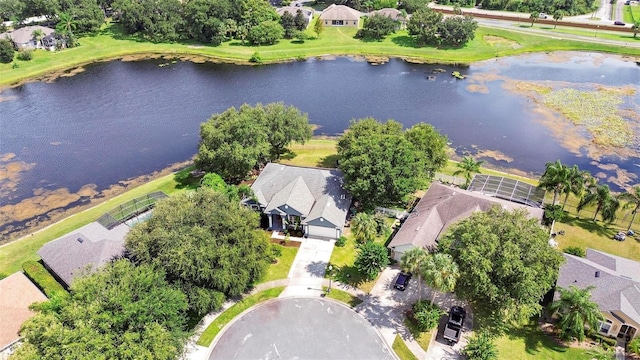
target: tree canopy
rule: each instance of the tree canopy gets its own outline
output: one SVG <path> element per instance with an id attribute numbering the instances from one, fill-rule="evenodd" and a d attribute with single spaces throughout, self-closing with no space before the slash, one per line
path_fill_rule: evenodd
<path id="1" fill-rule="evenodd" d="M 538 224 L 538 220 L 528 218 L 525 210 L 507 211 L 497 206 L 486 212 L 478 212 L 450 228 L 440 242 L 441 250 L 450 254 L 458 265 L 460 276 L 457 281 L 455 290 L 458 295 L 468 300 L 481 320 L 481 325 L 498 328 L 510 321 L 522 321 L 541 311 L 539 301 L 553 286 L 563 259 L 562 255 L 548 244 L 548 233 Z"/>
<path id="2" fill-rule="evenodd" d="M 345 180 L 345 188 L 366 208 L 371 208 L 377 205 L 389 205 L 401 203 L 406 197 L 424 184 L 426 179 L 432 176 L 434 172 L 446 163 L 446 138 L 439 134 L 428 124 L 418 124 L 406 131 L 402 131 L 402 125 L 392 119 L 383 124 L 372 118 L 353 120 L 348 130 L 338 141 L 339 167 L 343 172 Z M 422 137 L 418 134 L 429 134 Z"/>
<path id="3" fill-rule="evenodd" d="M 359 30 L 356 35 L 357 38 L 364 38 L 380 40 L 393 33 L 399 28 L 399 22 L 395 20 L 390 17 L 379 14 L 374 14 L 366 19 L 364 22 L 363 28 Z"/>
<path id="4" fill-rule="evenodd" d="M 425 7 L 420 9 L 413 13 L 407 24 L 408 33 L 415 38 L 416 42 L 422 45 L 430 45 L 461 46 L 474 39 L 476 30 L 478 25 L 472 16 L 468 15 L 462 16 L 452 16 L 444 18 L 442 14 L 430 8 Z"/>
<path id="5" fill-rule="evenodd" d="M 272 103 L 265 106 L 258 104 L 253 107 L 244 103 L 238 110 L 231 108 L 220 114 L 216 114 L 200 126 L 201 139 L 198 153 L 196 157 L 196 165 L 204 170 L 217 173 L 228 183 L 236 183 L 244 179 L 250 171 L 269 161 L 278 159 L 285 151 L 287 146 L 293 141 L 302 143 L 311 138 L 312 132 L 311 127 L 308 123 L 308 116 L 292 106 L 287 106 L 282 103 Z"/>
<path id="6" fill-rule="evenodd" d="M 0 39 L 0 62 L 3 63 L 8 63 L 12 62 L 14 57 L 15 51 L 13 47 L 13 44 L 8 40 L 4 39 Z"/>
<path id="7" fill-rule="evenodd" d="M 264 233 L 257 229 L 259 224 L 258 214 L 240 205 L 238 201 L 229 199 L 229 195 L 204 187 L 194 192 L 181 193 L 158 202 L 151 218 L 132 229 L 126 238 L 126 247 L 137 263 L 150 264 L 166 272 L 168 279 L 183 289 L 189 300 L 190 309 L 200 314 L 206 313 L 219 308 L 226 296 L 238 296 L 263 276 L 270 262 L 270 244 Z"/>
<path id="8" fill-rule="evenodd" d="M 27 341 L 14 356 L 18 359 L 152 359 L 175 359 L 182 351 L 187 334 L 185 330 L 187 303 L 183 293 L 166 283 L 164 271 L 145 265 L 136 267 L 125 258 L 105 266 L 97 272 L 76 280 L 71 287 L 71 296 L 67 299 L 54 298 L 37 306 L 38 313 L 22 325 L 22 334 Z"/>
<path id="9" fill-rule="evenodd" d="M 354 265 L 360 273 L 366 276 L 369 280 L 375 279 L 380 271 L 389 264 L 387 249 L 384 245 L 373 242 L 368 242 L 363 244 L 358 248 L 358 252 L 355 260 Z"/>

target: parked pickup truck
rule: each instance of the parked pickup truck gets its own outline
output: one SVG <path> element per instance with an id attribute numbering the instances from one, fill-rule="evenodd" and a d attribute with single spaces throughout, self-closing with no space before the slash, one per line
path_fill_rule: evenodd
<path id="1" fill-rule="evenodd" d="M 453 306 L 449 312 L 449 317 L 446 325 L 444 331 L 443 338 L 448 341 L 450 345 L 452 345 L 458 342 L 462 333 L 462 329 L 464 324 L 466 313 L 465 309 L 459 306 Z"/>

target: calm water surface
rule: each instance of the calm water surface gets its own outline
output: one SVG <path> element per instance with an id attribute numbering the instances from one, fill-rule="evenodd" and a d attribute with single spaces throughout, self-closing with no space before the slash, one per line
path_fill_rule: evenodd
<path id="1" fill-rule="evenodd" d="M 160 61 L 98 63 L 86 67 L 86 71 L 71 77 L 60 78 L 50 83 L 36 82 L 3 91 L 0 107 L 0 168 L 5 173 L 0 178 L 0 213 L 4 208 L 5 216 L 0 215 L 0 229 L 30 220 L 13 214 L 34 194 L 64 188 L 73 193 L 88 184 L 95 184 L 97 192 L 122 180 L 153 172 L 189 158 L 197 152 L 199 125 L 213 114 L 244 103 L 284 101 L 308 113 L 311 122 L 320 126 L 316 134 L 336 135 L 342 132 L 353 118 L 372 116 L 379 119 L 393 118 L 408 127 L 419 122 L 429 122 L 448 137 L 458 153 L 476 153 L 476 149 L 497 151 L 514 159 L 511 163 L 486 158 L 492 164 L 535 173 L 543 172 L 545 162 L 557 159 L 592 171 L 613 174 L 594 167 L 588 157 L 572 153 L 562 147 L 547 128 L 538 122 L 527 98 L 504 90 L 499 80 L 486 83 L 489 93 L 469 92 L 466 81 L 454 81 L 449 74 L 453 69 L 470 76 L 494 72 L 512 79 L 565 81 L 571 83 L 595 83 L 610 86 L 634 86 L 640 91 L 640 66 L 614 57 L 593 61 L 588 53 L 558 61 L 545 60 L 545 55 L 530 55 L 477 64 L 468 68 L 457 68 L 439 65 L 417 65 L 395 60 L 379 67 L 344 57 L 329 61 L 315 60 L 257 67 L 181 62 L 160 67 Z M 639 158 L 600 160 L 614 162 L 627 171 L 638 173 Z M 434 68 L 446 69 L 446 73 L 432 74 Z M 21 171 L 10 164 L 23 164 Z"/>

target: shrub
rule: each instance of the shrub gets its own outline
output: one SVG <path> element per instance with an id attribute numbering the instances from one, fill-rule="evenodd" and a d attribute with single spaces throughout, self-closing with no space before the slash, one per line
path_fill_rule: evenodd
<path id="1" fill-rule="evenodd" d="M 341 236 L 336 242 L 335 245 L 339 247 L 343 247 L 345 246 L 347 242 L 347 238 L 345 236 Z"/>
<path id="2" fill-rule="evenodd" d="M 489 334 L 485 332 L 482 332 L 471 337 L 466 347 L 462 350 L 462 354 L 466 356 L 468 360 L 489 360 L 498 358 L 498 351 Z"/>
<path id="3" fill-rule="evenodd" d="M 628 344 L 628 348 L 629 352 L 634 353 L 637 355 L 640 355 L 640 337 L 637 337 Z"/>
<path id="4" fill-rule="evenodd" d="M 272 245 L 271 248 L 271 258 L 272 262 L 276 262 L 278 258 L 282 255 L 282 247 L 278 245 Z"/>
<path id="5" fill-rule="evenodd" d="M 23 263 L 22 267 L 25 274 L 36 286 L 42 290 L 47 297 L 51 298 L 55 296 L 62 297 L 68 296 L 68 292 L 63 287 L 44 267 L 41 263 L 32 260 Z"/>
<path id="6" fill-rule="evenodd" d="M 33 56 L 33 51 L 31 50 L 22 50 L 18 52 L 17 58 L 20 60 L 24 61 L 28 61 L 32 60 Z"/>
<path id="7" fill-rule="evenodd" d="M 560 221 L 564 218 L 566 214 L 562 209 L 562 205 L 550 205 L 550 204 L 545 206 L 544 210 L 544 214 L 543 221 L 546 226 L 550 226 L 554 220 L 556 221 Z"/>
<path id="8" fill-rule="evenodd" d="M 261 64 L 262 63 L 262 59 L 259 53 L 260 52 L 256 52 L 258 51 L 254 52 L 249 60 L 250 62 L 255 63 Z"/>
<path id="9" fill-rule="evenodd" d="M 563 252 L 568 254 L 584 258 L 586 255 L 586 250 L 580 247 L 576 246 L 571 246 L 564 249 Z"/>
<path id="10" fill-rule="evenodd" d="M 422 331 L 428 331 L 437 327 L 440 319 L 445 313 L 438 305 L 426 300 L 422 300 L 415 303 L 412 308 L 413 314 L 412 316 L 416 323 L 419 330 Z"/>
<path id="11" fill-rule="evenodd" d="M 617 341 L 615 338 L 611 338 L 609 337 L 596 332 L 590 332 L 587 336 L 591 339 L 607 348 L 611 347 L 615 347 L 617 345 Z"/>

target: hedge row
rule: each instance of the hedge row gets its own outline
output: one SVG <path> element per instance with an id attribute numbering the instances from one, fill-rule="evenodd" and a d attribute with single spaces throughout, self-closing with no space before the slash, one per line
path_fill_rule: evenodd
<path id="1" fill-rule="evenodd" d="M 42 264 L 36 261 L 31 260 L 23 263 L 22 267 L 26 276 L 49 298 L 56 296 L 64 297 L 68 296 L 68 292 L 64 288 L 45 268 Z"/>

